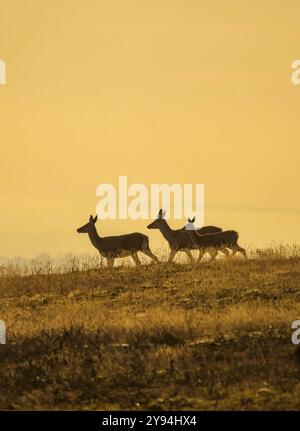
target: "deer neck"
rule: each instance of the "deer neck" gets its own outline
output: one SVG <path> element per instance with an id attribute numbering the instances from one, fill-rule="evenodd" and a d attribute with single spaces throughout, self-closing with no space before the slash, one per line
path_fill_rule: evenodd
<path id="1" fill-rule="evenodd" d="M 162 234 L 166 240 L 170 243 L 171 242 L 173 242 L 174 238 L 174 232 L 170 227 L 166 221 L 164 220 L 159 229 Z"/>
<path id="2" fill-rule="evenodd" d="M 89 238 L 93 246 L 98 249 L 100 244 L 101 239 L 97 232 L 96 228 L 94 225 L 88 233 L 89 237 Z"/>

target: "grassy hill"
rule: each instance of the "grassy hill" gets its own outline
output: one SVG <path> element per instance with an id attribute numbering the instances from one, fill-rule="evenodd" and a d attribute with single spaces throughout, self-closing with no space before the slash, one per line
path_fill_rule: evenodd
<path id="1" fill-rule="evenodd" d="M 298 253 L 282 253 L 275 250 L 268 250 L 247 261 L 233 258 L 194 265 L 165 264 L 143 266 L 138 268 L 122 267 L 111 269 L 103 268 L 98 259 L 85 260 L 71 259 L 65 271 L 53 269 L 53 262 L 40 263 L 37 259 L 28 265 L 5 263 L 0 268 L 0 319 L 5 321 L 7 326 L 7 345 L 0 345 L 0 409 L 210 409 L 300 409 L 300 358 L 295 347 L 291 342 L 291 322 L 300 318 L 300 258 Z"/>

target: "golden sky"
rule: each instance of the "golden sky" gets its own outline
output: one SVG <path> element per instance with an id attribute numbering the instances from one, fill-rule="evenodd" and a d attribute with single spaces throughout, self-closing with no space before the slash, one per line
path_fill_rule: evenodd
<path id="1" fill-rule="evenodd" d="M 261 246 L 275 241 L 300 242 L 299 216 L 300 87 L 291 83 L 291 62 L 300 58 L 300 0 L 151 0 L 50 0 L 0 0 L 0 59 L 7 63 L 7 86 L 0 86 L 0 139 L 1 151 L 0 234 L 1 238 L 0 255 L 33 255 L 44 251 L 54 254 L 67 251 L 80 252 L 92 250 L 87 238 L 76 233 L 76 228 L 86 222 L 90 213 L 94 213 L 98 199 L 94 191 L 100 183 L 117 183 L 119 175 L 127 175 L 129 183 L 203 183 L 205 187 L 205 222 L 240 231 L 240 245 Z M 160 240 L 160 233 L 146 230 L 147 221 L 113 221 L 98 222 L 99 233 L 105 235 L 135 231 L 148 232 L 153 245 Z M 174 226 L 183 225 L 183 221 L 169 222 Z"/>

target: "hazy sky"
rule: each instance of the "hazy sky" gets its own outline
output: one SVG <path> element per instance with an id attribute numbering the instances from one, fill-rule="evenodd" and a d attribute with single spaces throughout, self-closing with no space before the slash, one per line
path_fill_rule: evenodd
<path id="1" fill-rule="evenodd" d="M 41 252 L 88 251 L 92 248 L 84 234 L 80 236 L 75 231 L 95 210 L 98 199 L 94 193 L 100 183 L 117 183 L 119 175 L 127 175 L 129 183 L 205 183 L 205 223 L 239 230 L 241 245 L 263 245 L 273 241 L 300 242 L 299 162 L 300 156 L 300 86 L 291 84 L 291 62 L 300 58 L 300 0 L 185 0 L 88 0 L 8 0 L 0 0 L 0 58 L 7 64 L 7 86 L 0 86 L 1 195 L 0 255 L 31 255 Z M 98 224 L 99 232 L 105 235 L 135 231 L 147 232 L 147 221 L 129 222 L 106 221 Z M 152 244 L 161 239 L 158 232 L 148 231 Z M 184 221 L 170 222 L 175 226 L 183 225 Z"/>

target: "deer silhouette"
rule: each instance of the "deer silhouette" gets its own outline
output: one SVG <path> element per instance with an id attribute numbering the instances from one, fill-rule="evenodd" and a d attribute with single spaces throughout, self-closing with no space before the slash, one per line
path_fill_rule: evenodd
<path id="1" fill-rule="evenodd" d="M 199 234 L 204 234 L 220 232 L 222 231 L 222 228 L 214 226 L 204 226 L 201 228 L 199 228 L 197 229 L 194 224 L 195 220 L 195 217 L 191 218 L 188 218 L 188 222 L 185 226 L 180 229 L 178 229 L 178 231 L 193 230 L 197 232 Z"/>
<path id="2" fill-rule="evenodd" d="M 188 222 L 185 226 L 180 229 L 177 230 L 180 231 L 184 231 L 188 230 L 188 231 L 192 230 L 196 232 L 197 234 L 201 235 L 205 234 L 221 232 L 222 228 L 214 226 L 205 226 L 201 228 L 197 229 L 196 228 L 194 224 L 195 220 L 195 217 L 191 218 L 188 218 Z M 199 255 L 197 261 L 198 262 L 200 262 L 202 258 L 205 253 L 205 250 L 199 250 Z M 214 260 L 219 252 L 215 250 L 211 250 L 212 254 L 210 253 L 211 256 Z M 225 257 L 229 257 L 229 252 L 226 248 L 222 248 L 222 252 L 227 256 Z"/>
<path id="3" fill-rule="evenodd" d="M 141 233 L 133 233 L 116 236 L 100 237 L 97 232 L 95 225 L 98 216 L 94 217 L 91 214 L 88 223 L 77 229 L 77 233 L 87 233 L 92 244 L 99 252 L 103 256 L 107 259 L 107 263 L 109 267 L 113 267 L 115 257 L 116 258 L 120 258 L 131 256 L 136 265 L 140 265 L 141 263 L 137 253 L 140 251 L 147 255 L 157 263 L 159 263 L 158 259 L 151 251 L 149 247 L 149 237 Z"/>
<path id="4" fill-rule="evenodd" d="M 173 230 L 168 224 L 164 218 L 166 212 L 160 209 L 157 219 L 147 226 L 148 229 L 159 229 L 162 234 L 169 244 L 170 249 L 170 253 L 168 261 L 171 262 L 178 251 L 184 251 L 193 264 L 194 260 L 191 251 L 196 249 L 201 252 L 209 251 L 214 260 L 219 250 L 224 251 L 224 253 L 228 254 L 227 248 L 232 249 L 233 253 L 240 252 L 246 257 L 246 251 L 238 245 L 238 233 L 232 230 L 228 231 L 224 231 L 206 234 L 198 234 L 197 231 Z M 199 254 L 198 260 L 203 256 Z"/>

